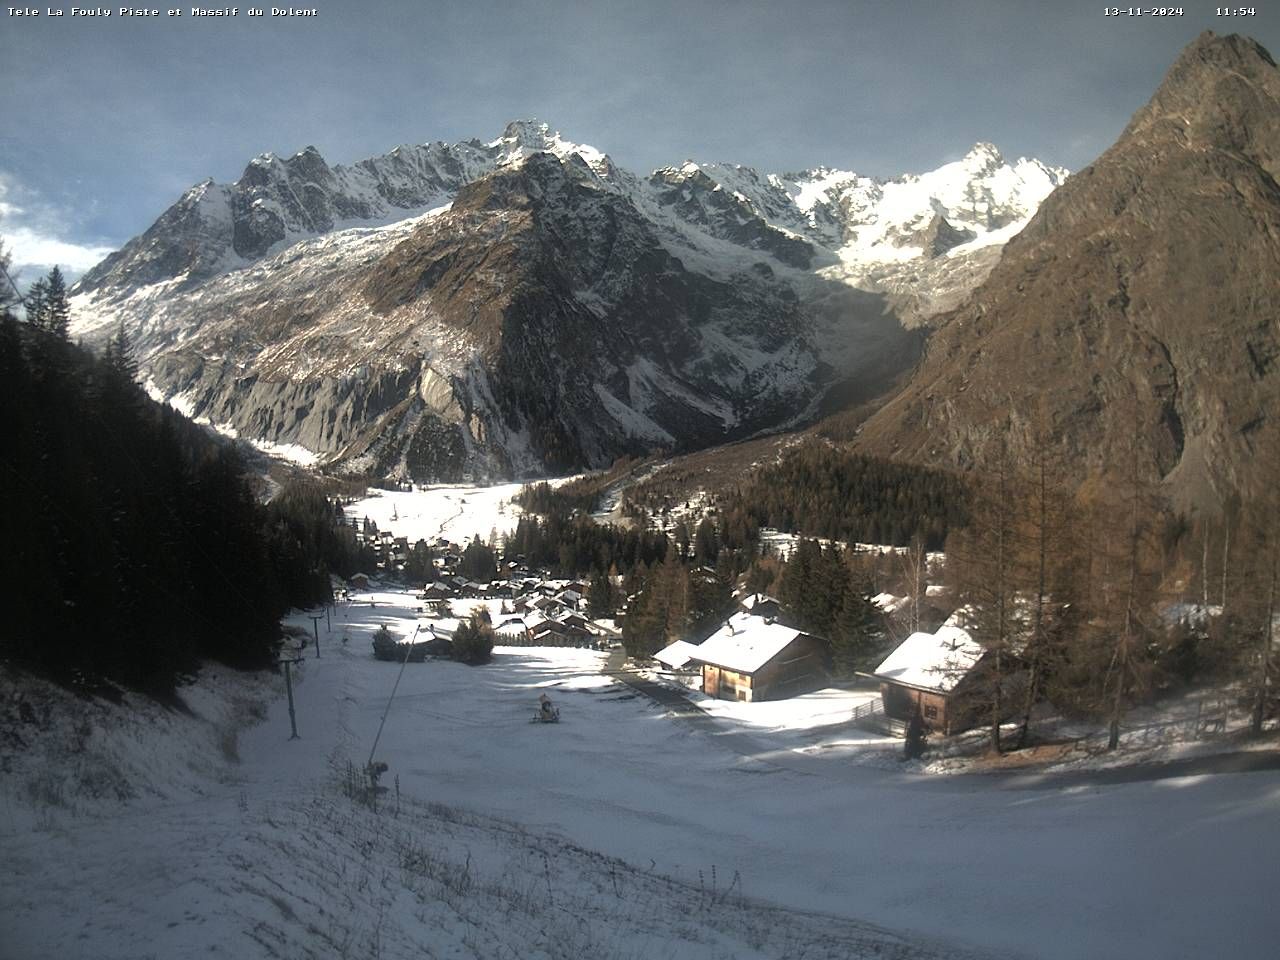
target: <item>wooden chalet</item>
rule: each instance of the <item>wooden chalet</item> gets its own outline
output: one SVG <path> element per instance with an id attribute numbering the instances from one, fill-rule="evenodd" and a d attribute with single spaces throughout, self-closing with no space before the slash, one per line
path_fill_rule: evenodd
<path id="1" fill-rule="evenodd" d="M 754 593 L 742 598 L 739 605 L 742 610 L 760 617 L 769 618 L 776 618 L 780 611 L 780 602 L 773 597 L 760 593 Z"/>
<path id="2" fill-rule="evenodd" d="M 689 662 L 695 658 L 698 651 L 698 646 L 682 640 L 677 640 L 655 654 L 653 659 L 668 670 L 684 672 L 697 669 L 699 664 Z"/>
<path id="3" fill-rule="evenodd" d="M 716 698 L 749 701 L 783 699 L 820 688 L 826 684 L 826 644 L 821 639 L 763 617 L 744 612 L 734 613 L 719 630 L 695 649 L 687 663 L 701 666 L 703 692 Z"/>
<path id="4" fill-rule="evenodd" d="M 907 723 L 918 710 L 927 728 L 949 735 L 972 727 L 982 706 L 985 650 L 960 626 L 945 624 L 934 633 L 914 632 L 878 666 L 873 675 L 879 680 L 885 715 Z"/>

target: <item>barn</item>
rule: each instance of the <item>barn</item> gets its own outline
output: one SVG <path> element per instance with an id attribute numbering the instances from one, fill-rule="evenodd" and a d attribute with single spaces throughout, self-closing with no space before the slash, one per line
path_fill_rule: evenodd
<path id="1" fill-rule="evenodd" d="M 927 728 L 949 735 L 972 727 L 978 707 L 981 666 L 986 651 L 961 627 L 946 623 L 934 633 L 918 632 L 912 634 L 877 667 L 873 675 L 879 680 L 885 715 L 907 723 L 918 709 Z"/>
<path id="2" fill-rule="evenodd" d="M 776 622 L 772 619 L 741 612 L 733 614 L 719 630 L 695 649 L 688 662 L 701 667 L 704 693 L 718 698 L 749 701 L 782 699 L 821 688 L 826 682 L 826 644 L 821 639 Z"/>

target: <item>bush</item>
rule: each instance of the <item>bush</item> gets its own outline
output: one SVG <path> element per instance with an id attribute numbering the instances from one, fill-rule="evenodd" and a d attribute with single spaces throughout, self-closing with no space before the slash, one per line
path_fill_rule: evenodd
<path id="1" fill-rule="evenodd" d="M 372 642 L 373 652 L 375 659 L 386 661 L 393 661 L 401 658 L 397 655 L 399 643 L 384 624 L 374 635 Z"/>
<path id="2" fill-rule="evenodd" d="M 486 663 L 491 659 L 495 636 L 487 612 L 481 611 L 459 625 L 454 635 L 452 643 L 453 657 L 456 661 L 474 665 Z"/>

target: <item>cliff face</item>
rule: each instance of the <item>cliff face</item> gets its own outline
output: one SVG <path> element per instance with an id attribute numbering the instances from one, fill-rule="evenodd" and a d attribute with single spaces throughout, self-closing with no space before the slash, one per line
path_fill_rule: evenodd
<path id="1" fill-rule="evenodd" d="M 1280 282 L 1280 72 L 1267 52 L 1249 39 L 1205 33 L 1183 52 L 1150 102 L 1136 114 L 1119 140 L 1094 163 L 1053 192 L 1022 232 L 1005 246 L 1001 261 L 961 307 L 943 318 L 907 388 L 864 425 L 858 444 L 870 452 L 969 469 L 990 460 L 999 436 L 1007 435 L 1017 456 L 1041 441 L 1058 448 L 1078 478 L 1128 464 L 1135 442 L 1146 474 L 1162 479 L 1175 502 L 1212 509 L 1231 491 L 1245 491 L 1266 483 L 1257 455 L 1280 442 Z"/>
<path id="2" fill-rule="evenodd" d="M 604 465 L 620 455 L 656 447 L 690 449 L 803 423 L 833 394 L 874 396 L 916 360 L 921 337 L 908 329 L 985 276 L 1002 241 L 1065 174 L 1031 160 L 1008 165 L 989 144 L 934 172 L 884 181 L 828 170 L 772 176 L 739 166 L 686 164 L 637 178 L 591 147 L 568 143 L 541 124 L 519 121 L 493 142 L 409 147 L 347 167 L 329 165 L 311 147 L 288 159 L 259 156 L 233 185 L 197 184 L 148 230 L 85 276 L 74 290 L 74 333 L 93 341 L 125 322 L 154 393 L 251 438 L 304 446 L 332 463 L 420 479 L 526 475 Z"/>

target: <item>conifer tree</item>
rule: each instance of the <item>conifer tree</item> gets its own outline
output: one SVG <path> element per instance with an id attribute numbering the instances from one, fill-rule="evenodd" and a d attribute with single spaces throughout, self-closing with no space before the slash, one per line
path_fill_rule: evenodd
<path id="1" fill-rule="evenodd" d="M 24 306 L 26 322 L 39 329 L 46 329 L 48 320 L 48 282 L 46 278 L 40 277 L 29 288 L 25 298 Z"/>
<path id="2" fill-rule="evenodd" d="M 104 356 L 108 361 L 108 365 L 121 379 L 131 383 L 136 382 L 138 373 L 138 367 L 133 355 L 132 346 L 125 327 L 123 319 L 118 322 L 117 329 L 108 342 Z"/>
<path id="3" fill-rule="evenodd" d="M 22 301 L 11 271 L 11 255 L 2 239 L 0 239 L 0 319 L 8 319 L 12 317 L 12 308 Z"/>
<path id="4" fill-rule="evenodd" d="M 48 275 L 45 313 L 47 318 L 43 326 L 61 339 L 66 340 L 69 336 L 70 308 L 66 283 L 60 268 L 55 265 Z"/>
<path id="5" fill-rule="evenodd" d="M 869 578 L 859 576 L 846 591 L 841 605 L 832 625 L 831 642 L 833 665 L 838 674 L 848 677 L 853 675 L 857 670 L 869 667 L 868 659 L 875 651 L 878 645 L 882 628 L 882 616 L 872 601 L 873 589 Z"/>
<path id="6" fill-rule="evenodd" d="M 716 537 L 715 526 L 709 518 L 704 517 L 698 525 L 695 533 L 694 550 L 697 561 L 702 564 L 716 564 L 719 550 Z"/>
<path id="7" fill-rule="evenodd" d="M 589 584 L 587 599 L 588 614 L 593 620 L 612 615 L 617 608 L 617 597 L 613 582 L 607 574 L 597 572 Z"/>

